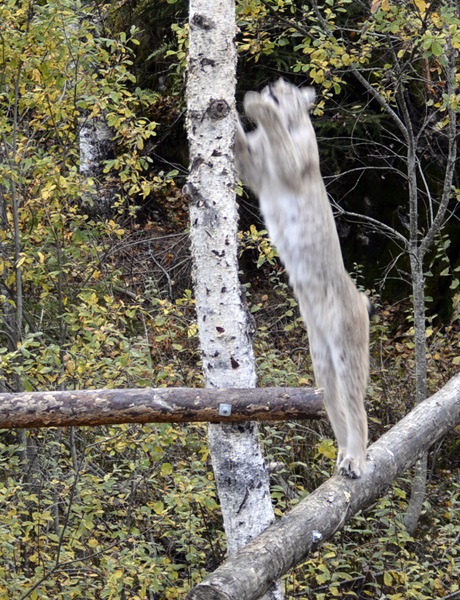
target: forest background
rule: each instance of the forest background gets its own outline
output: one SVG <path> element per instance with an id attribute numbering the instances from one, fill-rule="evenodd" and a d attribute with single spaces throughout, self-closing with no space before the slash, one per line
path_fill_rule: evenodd
<path id="1" fill-rule="evenodd" d="M 192 288 L 187 201 L 181 191 L 188 169 L 184 85 L 187 45 L 187 1 L 148 0 L 102 3 L 67 1 L 7 0 L 0 5 L 0 257 L 2 317 L 0 359 L 0 391 L 203 385 Z M 430 394 L 458 370 L 460 342 L 458 316 L 458 180 L 454 171 L 459 72 L 460 22 L 455 3 L 326 1 L 244 0 L 237 2 L 239 67 L 237 99 L 282 75 L 298 85 L 314 85 L 319 96 L 312 116 L 319 140 L 323 173 L 335 212 L 347 268 L 379 308 L 371 330 L 371 378 L 368 397 L 371 440 L 375 440 L 416 403 L 416 299 L 423 290 L 423 349 Z M 135 425 L 0 432 L 0 598 L 180 598 L 225 558 L 225 543 L 204 426 Z M 460 598 L 459 431 L 454 431 L 429 453 L 428 490 L 417 529 L 410 535 L 404 525 L 412 474 L 397 481 L 387 496 L 353 519 L 333 542 L 327 543 L 284 579 L 286 597 Z M 239 187 L 241 271 L 246 300 L 256 326 L 254 340 L 260 387 L 314 385 L 307 340 L 283 270 L 265 233 L 254 199 Z M 265 425 L 260 436 L 267 459 L 277 466 L 272 475 L 272 499 L 279 516 L 328 478 L 333 469 L 335 449 L 327 422 Z M 422 246 L 440 216 L 430 244 Z"/>

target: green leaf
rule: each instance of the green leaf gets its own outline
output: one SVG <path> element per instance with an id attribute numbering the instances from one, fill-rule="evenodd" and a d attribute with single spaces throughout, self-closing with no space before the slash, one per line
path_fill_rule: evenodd
<path id="1" fill-rule="evenodd" d="M 165 510 L 164 503 L 161 501 L 159 500 L 153 503 L 153 509 L 156 514 L 161 515 L 165 512 Z"/>
<path id="2" fill-rule="evenodd" d="M 443 47 L 441 45 L 438 41 L 433 41 L 433 43 L 431 46 L 431 51 L 434 56 L 439 57 L 444 53 Z"/>
<path id="3" fill-rule="evenodd" d="M 163 463 L 161 467 L 161 475 L 164 476 L 168 476 L 172 474 L 173 473 L 173 469 L 171 464 L 167 462 L 165 463 Z"/>

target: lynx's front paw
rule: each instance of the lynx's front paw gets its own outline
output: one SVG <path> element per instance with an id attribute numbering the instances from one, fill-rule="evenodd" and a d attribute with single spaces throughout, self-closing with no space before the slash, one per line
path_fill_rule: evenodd
<path id="1" fill-rule="evenodd" d="M 364 475 L 366 470 L 365 463 L 356 459 L 352 457 L 346 456 L 345 458 L 341 459 L 337 466 L 338 474 L 342 476 L 346 476 L 352 479 L 357 479 Z"/>
<path id="2" fill-rule="evenodd" d="M 244 107 L 246 115 L 255 123 L 260 124 L 271 123 L 276 116 L 276 107 L 273 100 L 265 95 L 254 92 L 247 92 L 244 99 Z"/>

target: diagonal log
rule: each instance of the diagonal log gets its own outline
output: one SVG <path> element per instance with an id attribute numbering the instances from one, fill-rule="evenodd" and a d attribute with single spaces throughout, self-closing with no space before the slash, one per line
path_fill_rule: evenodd
<path id="1" fill-rule="evenodd" d="M 143 388 L 135 389 L 56 391 L 4 394 L 0 394 L 0 428 L 33 428 L 38 427 L 99 425 L 120 423 L 179 422 L 205 421 L 210 422 L 271 421 L 314 419 L 323 417 L 321 392 L 310 388 L 199 389 L 195 388 Z"/>
<path id="2" fill-rule="evenodd" d="M 460 422 L 460 375 L 457 375 L 433 396 L 421 403 L 369 448 L 368 452 L 367 473 L 363 478 L 355 480 L 334 476 L 303 500 L 283 518 L 265 531 L 228 560 L 189 593 L 186 600 L 255 600 L 263 594 L 273 580 L 278 579 L 296 565 L 304 561 L 311 550 L 334 535 L 350 517 L 384 494 L 395 479 L 403 473 L 434 443 Z"/>

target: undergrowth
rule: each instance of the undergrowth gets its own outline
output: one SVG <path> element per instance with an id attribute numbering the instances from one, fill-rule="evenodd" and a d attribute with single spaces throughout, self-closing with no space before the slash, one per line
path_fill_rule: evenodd
<path id="1" fill-rule="evenodd" d="M 17 431 L 0 431 L 0 597 L 13 599 L 121 599 L 174 600 L 180 598 L 225 559 L 225 542 L 204 425 L 170 425 L 166 424 L 30 430 L 26 447 Z M 410 490 L 410 473 L 397 481 L 386 495 L 349 521 L 343 530 L 319 548 L 283 579 L 287 598 L 329 599 L 338 597 L 399 599 L 408 598 L 459 598 L 460 546 L 460 441 L 456 429 L 431 451 L 429 491 L 419 527 L 414 537 L 407 536 L 401 523 Z M 100 351 L 112 367 L 108 373 L 110 387 L 128 382 L 122 370 L 128 365 L 130 385 L 200 387 L 201 380 L 193 297 L 188 291 L 175 301 L 153 288 L 133 302 L 133 311 L 129 313 L 129 303 L 118 301 L 116 312 L 85 312 L 92 338 L 104 341 Z M 257 325 L 254 341 L 260 386 L 310 386 L 314 384 L 306 335 L 284 274 L 266 244 L 265 236 L 254 230 L 246 235 L 258 259 L 265 287 L 246 285 L 247 303 Z M 261 426 L 261 440 L 267 460 L 277 466 L 272 473 L 272 495 L 276 513 L 279 517 L 325 481 L 333 471 L 336 451 L 328 420 L 269 424 Z M 380 306 L 371 326 L 371 378 L 368 397 L 370 437 L 374 441 L 413 407 L 412 347 L 409 312 L 402 306 Z M 438 389 L 455 371 L 459 342 L 457 316 L 442 329 L 431 329 L 428 352 L 431 390 Z M 125 320 L 125 310 L 132 322 L 122 336 L 108 337 L 110 318 Z M 83 374 L 104 386 L 104 371 L 97 373 L 97 356 L 90 353 L 92 367 Z M 68 381 L 74 381 L 78 371 L 67 364 Z M 139 348 L 134 363 L 130 355 L 131 348 Z"/>

